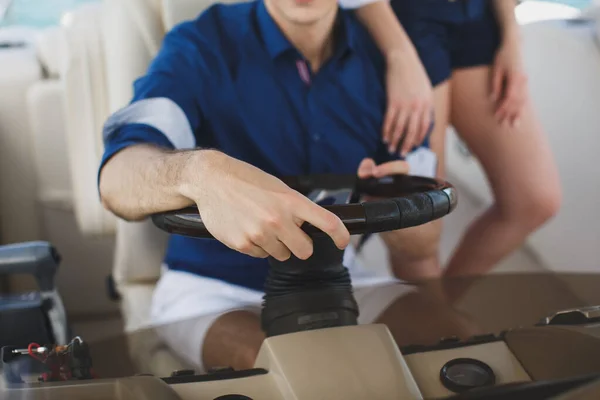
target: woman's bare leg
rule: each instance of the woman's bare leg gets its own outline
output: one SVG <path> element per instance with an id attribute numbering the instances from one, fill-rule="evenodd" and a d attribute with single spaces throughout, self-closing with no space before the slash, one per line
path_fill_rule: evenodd
<path id="1" fill-rule="evenodd" d="M 516 127 L 500 126 L 494 116 L 494 105 L 490 97 L 490 67 L 477 67 L 457 71 L 453 74 L 452 84 L 450 120 L 472 153 L 478 158 L 486 173 L 495 197 L 495 203 L 472 224 L 453 255 L 445 272 L 447 276 L 482 274 L 489 271 L 498 262 L 522 245 L 527 236 L 533 232 L 557 213 L 561 199 L 559 178 L 550 148 L 530 101 L 526 103 L 520 122 Z"/>
<path id="2" fill-rule="evenodd" d="M 441 271 L 439 259 L 439 246 L 442 224 L 441 219 L 421 226 L 380 234 L 390 251 L 390 261 L 394 273 L 397 278 L 411 282 L 437 278 L 441 275 Z M 443 178 L 445 174 L 445 135 L 449 121 L 450 87 L 450 82 L 446 81 L 434 88 L 435 126 L 430 138 L 430 146 L 432 151 L 436 153 L 438 160 L 437 176 Z"/>

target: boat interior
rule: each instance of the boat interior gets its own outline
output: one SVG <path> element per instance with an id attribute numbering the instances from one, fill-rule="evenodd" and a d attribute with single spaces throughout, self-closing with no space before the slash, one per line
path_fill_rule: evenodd
<path id="1" fill-rule="evenodd" d="M 150 373 L 161 377 L 185 368 L 143 330 L 150 327 L 150 302 L 160 271 L 168 235 L 148 221 L 132 223 L 120 220 L 103 208 L 98 194 L 97 173 L 103 151 L 102 127 L 108 116 L 130 102 L 133 81 L 142 75 L 158 51 L 165 33 L 181 22 L 195 17 L 214 2 L 210 0 L 92 0 L 49 11 L 61 14 L 53 24 L 21 24 L 15 14 L 19 1 L 0 0 L 0 245 L 50 242 L 63 256 L 54 281 L 73 333 L 92 343 L 126 337 L 112 345 L 141 349 L 136 362 L 152 366 Z M 600 305 L 600 292 L 593 279 L 576 278 L 600 276 L 600 171 L 597 161 L 600 143 L 600 4 L 597 0 L 581 2 L 525 0 L 515 8 L 522 31 L 525 61 L 533 100 L 556 159 L 564 192 L 563 206 L 557 216 L 528 239 L 524 246 L 504 260 L 491 274 L 501 280 L 502 296 L 513 297 L 508 308 L 497 307 L 485 280 L 471 288 L 463 303 L 496 333 L 519 326 L 502 326 L 512 320 L 500 313 L 518 309 L 525 316 L 517 323 L 533 327 L 540 319 L 567 307 Z M 439 398 L 453 394 L 447 391 L 426 390 L 418 375 L 426 375 L 429 367 L 439 369 L 437 362 L 424 356 L 415 361 L 408 350 L 399 355 L 387 330 L 376 326 L 368 328 L 354 327 L 345 335 L 325 334 L 319 330 L 297 336 L 293 345 L 275 336 L 261 351 L 254 375 L 240 378 L 239 392 L 250 391 L 249 397 L 220 397 L 225 380 L 211 381 L 200 390 L 203 380 L 177 386 L 175 393 L 151 376 L 139 376 L 98 382 L 96 396 L 66 387 L 54 397 L 31 394 L 13 398 L 172 398 L 273 398 L 306 399 L 331 398 Z M 460 198 L 457 209 L 444 219 L 441 260 L 447 260 L 467 226 L 493 201 L 489 186 L 480 165 L 452 129 L 448 131 L 446 151 L 447 179 L 455 186 Z M 523 356 L 523 347 L 532 347 L 531 332 L 525 329 L 501 340 L 487 342 L 469 357 L 491 358 L 496 353 L 500 363 L 514 365 L 503 383 L 521 381 L 519 373 L 531 380 L 535 370 L 546 379 L 555 378 L 540 363 Z M 358 256 L 382 276 L 390 274 L 386 249 L 376 235 Z M 0 297 L 37 290 L 36 280 L 24 273 L 0 274 Z M 348 381 L 354 374 L 336 374 L 341 361 L 352 358 L 366 385 L 360 388 Z M 600 398 L 600 384 L 588 380 L 567 398 Z M 328 384 L 311 386 L 298 377 L 308 370 L 310 379 L 330 373 Z M 369 342 L 350 355 L 341 343 L 352 338 Z M 300 352 L 315 342 L 329 344 L 327 357 L 315 350 Z M 597 328 L 582 348 L 598 353 Z M 526 281 L 533 276 L 545 276 L 543 283 L 520 287 L 519 275 Z M 394 353 L 393 365 L 383 373 L 376 363 Z M 584 372 L 600 374 L 600 364 L 590 361 Z M 102 346 L 93 352 L 102 364 Z M 478 305 L 478 295 L 490 301 Z M 567 340 L 564 334 L 555 344 Z M 323 397 L 323 392 L 338 394 Z"/>

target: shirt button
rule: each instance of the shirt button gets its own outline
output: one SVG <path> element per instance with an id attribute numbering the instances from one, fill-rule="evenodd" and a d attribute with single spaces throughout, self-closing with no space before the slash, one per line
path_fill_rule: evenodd
<path id="1" fill-rule="evenodd" d="M 316 142 L 320 141 L 321 137 L 321 135 L 317 133 L 313 135 L 313 140 Z"/>

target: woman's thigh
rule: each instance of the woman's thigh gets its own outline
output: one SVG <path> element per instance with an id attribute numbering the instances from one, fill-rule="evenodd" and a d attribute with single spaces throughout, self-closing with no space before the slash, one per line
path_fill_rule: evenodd
<path id="1" fill-rule="evenodd" d="M 449 125 L 450 118 L 451 96 L 451 85 L 450 81 L 446 81 L 434 87 L 434 117 L 435 124 L 430 137 L 430 146 L 432 151 L 437 154 L 438 164 L 437 174 L 439 178 L 445 178 L 445 154 L 446 132 Z"/>
<path id="2" fill-rule="evenodd" d="M 418 271 L 406 271 L 410 268 L 410 262 L 438 257 L 442 226 L 442 219 L 440 219 L 423 225 L 381 234 L 382 238 L 389 249 L 395 275 L 401 279 L 411 276 L 419 275 Z M 436 155 L 438 160 L 437 169 L 437 176 L 443 179 L 445 175 L 445 143 L 450 111 L 450 95 L 451 87 L 450 82 L 447 81 L 435 87 L 434 91 L 435 125 L 430 137 L 430 148 Z M 403 270 L 395 270 L 399 267 Z"/>
<path id="3" fill-rule="evenodd" d="M 547 207 L 555 208 L 560 193 L 558 174 L 550 147 L 530 100 L 527 100 L 520 122 L 517 126 L 500 125 L 495 116 L 495 107 L 490 95 L 490 81 L 491 67 L 484 66 L 456 70 L 453 74 L 452 83 L 450 121 L 470 150 L 479 160 L 486 173 L 498 205 L 504 212 L 525 211 L 537 205 L 543 210 Z"/>

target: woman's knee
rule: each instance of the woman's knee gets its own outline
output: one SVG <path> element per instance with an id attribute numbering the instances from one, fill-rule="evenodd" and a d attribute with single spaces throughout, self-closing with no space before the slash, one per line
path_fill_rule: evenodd
<path id="1" fill-rule="evenodd" d="M 530 186 L 523 190 L 518 190 L 516 187 L 509 201 L 497 201 L 500 210 L 504 217 L 514 221 L 521 226 L 527 231 L 532 231 L 540 227 L 557 215 L 560 209 L 562 202 L 562 192 L 558 182 L 549 182 L 545 180 Z"/>

